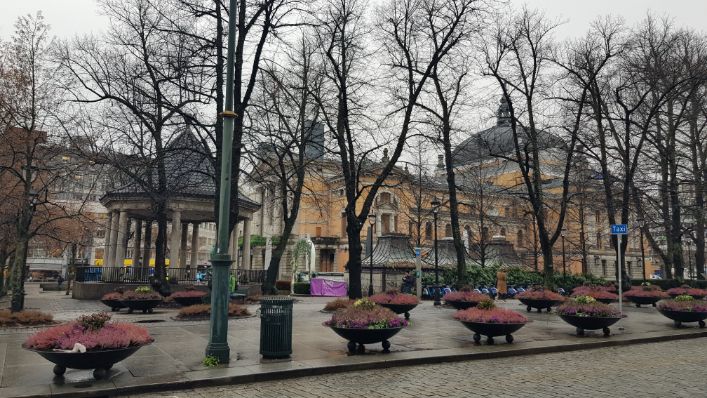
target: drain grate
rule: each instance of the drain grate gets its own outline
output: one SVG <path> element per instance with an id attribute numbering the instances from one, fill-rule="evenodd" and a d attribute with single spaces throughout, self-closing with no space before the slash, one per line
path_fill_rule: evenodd
<path id="1" fill-rule="evenodd" d="M 149 319 L 145 320 L 140 320 L 134 322 L 136 323 L 158 323 L 165 322 L 165 320 L 159 319 Z"/>

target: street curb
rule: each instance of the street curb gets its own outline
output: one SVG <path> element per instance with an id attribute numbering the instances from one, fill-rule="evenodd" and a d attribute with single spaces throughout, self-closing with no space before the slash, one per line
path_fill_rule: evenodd
<path id="1" fill-rule="evenodd" d="M 137 394 L 229 385 L 268 381 L 319 375 L 396 367 L 478 360 L 484 360 L 517 356 L 524 356 L 551 353 L 567 352 L 659 342 L 700 338 L 707 337 L 707 330 L 690 333 L 652 336 L 618 340 L 608 340 L 561 345 L 521 348 L 489 352 L 463 352 L 456 354 L 437 354 L 433 351 L 418 351 L 419 356 L 408 358 L 392 358 L 388 355 L 382 360 L 375 360 L 357 363 L 345 363 L 334 365 L 305 367 L 301 368 L 278 370 L 259 373 L 234 375 L 191 380 L 170 381 L 147 384 L 109 388 L 95 389 L 84 391 L 61 392 L 52 394 L 22 395 L 23 398 L 55 397 L 99 397 L 114 396 L 118 394 Z M 416 352 L 404 352 L 409 355 Z M 0 396 L 4 392 L 0 388 Z"/>

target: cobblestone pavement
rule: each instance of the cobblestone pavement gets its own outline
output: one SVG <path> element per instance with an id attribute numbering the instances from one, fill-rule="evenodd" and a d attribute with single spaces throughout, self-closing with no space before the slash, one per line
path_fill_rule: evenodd
<path id="1" fill-rule="evenodd" d="M 521 357 L 396 368 L 336 374 L 278 381 L 160 393 L 140 396 L 149 398 L 224 397 L 398 397 L 425 396 L 466 397 L 474 396 L 493 397 L 645 397 L 673 396 L 678 397 L 707 397 L 707 380 L 704 376 L 707 363 L 707 347 L 703 338 L 690 340 Z"/>

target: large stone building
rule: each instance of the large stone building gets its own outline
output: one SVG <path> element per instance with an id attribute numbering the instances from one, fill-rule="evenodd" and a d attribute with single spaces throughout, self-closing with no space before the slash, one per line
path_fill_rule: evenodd
<path id="1" fill-rule="evenodd" d="M 536 236 L 535 225 L 529 205 L 523 198 L 522 178 L 517 165 L 503 157 L 514 149 L 507 107 L 502 101 L 493 127 L 471 135 L 454 149 L 453 153 L 459 191 L 461 230 L 473 265 L 478 265 L 480 253 L 492 261 L 502 260 L 495 253 L 513 251 L 525 266 L 538 269 L 543 264 Z M 433 245 L 434 230 L 431 200 L 436 197 L 441 200 L 437 231 L 440 239 L 451 237 L 451 223 L 447 203 L 447 187 L 440 155 L 438 168 L 428 177 L 408 171 L 407 167 L 395 169 L 377 195 L 371 212 L 376 215 L 374 234 L 377 239 L 389 234 L 405 234 L 413 247 L 418 244 L 428 251 Z M 611 279 L 615 276 L 615 251 L 611 248 L 605 208 L 602 202 L 601 187 L 586 163 L 579 161 L 571 187 L 572 199 L 565 223 L 565 231 L 554 247 L 554 264 L 557 272 L 578 273 L 585 272 Z M 316 248 L 315 271 L 328 272 L 344 272 L 348 256 L 346 233 L 344 182 L 338 161 L 320 154 L 308 166 L 305 193 L 291 239 L 310 236 Z M 266 238 L 279 237 L 283 227 L 275 190 L 271 182 L 250 185 L 250 194 L 263 204 L 262 210 L 254 214 L 254 232 Z M 548 197 L 550 222 L 557 222 L 551 199 L 561 191 L 561 169 L 558 157 L 562 152 L 563 142 L 548 134 L 542 137 L 542 158 L 544 166 L 544 187 Z M 629 273 L 635 278 L 642 277 L 641 255 L 637 230 L 630 234 L 626 263 Z M 646 275 L 653 273 L 650 250 L 646 248 Z M 289 277 L 289 260 L 280 263 L 281 277 Z M 362 177 L 364 183 L 373 181 L 375 173 Z M 264 259 L 264 248 L 256 248 L 253 252 Z M 377 164 L 369 164 L 369 170 L 375 171 Z M 253 262 L 253 266 L 262 266 L 262 260 Z"/>

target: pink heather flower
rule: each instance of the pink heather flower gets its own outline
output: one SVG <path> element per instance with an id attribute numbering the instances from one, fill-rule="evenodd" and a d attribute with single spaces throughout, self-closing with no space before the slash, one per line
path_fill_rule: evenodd
<path id="1" fill-rule="evenodd" d="M 692 288 L 683 286 L 683 287 L 670 288 L 667 292 L 670 295 L 682 295 L 686 294 L 692 296 L 707 296 L 707 290 L 703 289 L 696 288 Z"/>
<path id="2" fill-rule="evenodd" d="M 490 299 L 488 295 L 471 291 L 458 291 L 454 292 L 450 292 L 444 295 L 443 299 L 444 301 L 459 302 L 479 302 Z"/>
<path id="3" fill-rule="evenodd" d="M 464 310 L 457 311 L 454 315 L 455 319 L 466 322 L 487 323 L 516 324 L 520 323 L 525 324 L 528 320 L 524 315 L 509 309 L 495 307 L 491 309 L 487 309 L 471 308 Z"/>
<path id="4" fill-rule="evenodd" d="M 409 305 L 414 305 L 419 304 L 419 299 L 415 295 L 396 292 L 387 293 L 387 292 L 373 295 L 369 297 L 370 300 L 378 304 L 386 304 Z"/>
<path id="5" fill-rule="evenodd" d="M 393 312 L 386 308 L 376 306 L 371 309 L 365 309 L 352 307 L 348 307 L 337 310 L 328 321 L 324 322 L 324 326 L 343 328 L 366 329 L 377 329 L 406 327 L 409 323 L 403 318 L 399 317 Z"/>
<path id="6" fill-rule="evenodd" d="M 77 342 L 84 345 L 88 351 L 94 350 L 113 349 L 145 345 L 154 341 L 146 328 L 128 323 L 106 323 L 102 328 L 95 330 L 87 329 L 78 322 L 75 321 L 49 328 L 38 332 L 32 335 L 24 342 L 23 347 L 38 350 L 49 350 L 56 349 L 71 350 Z"/>
<path id="7" fill-rule="evenodd" d="M 181 291 L 178 291 L 171 294 L 170 297 L 175 298 L 198 298 L 203 297 L 207 295 L 207 292 L 199 290 L 185 290 Z"/>
<path id="8" fill-rule="evenodd" d="M 588 317 L 617 317 L 621 314 L 618 310 L 610 305 L 599 302 L 587 303 L 579 303 L 574 300 L 568 300 L 557 308 L 557 313 L 561 315 Z"/>
<path id="9" fill-rule="evenodd" d="M 598 299 L 618 300 L 618 295 L 609 291 L 603 287 L 599 288 L 582 286 L 574 289 L 571 297 L 584 296 L 589 296 Z"/>
<path id="10" fill-rule="evenodd" d="M 654 298 L 664 299 L 669 297 L 669 294 L 657 288 L 646 289 L 645 287 L 635 287 L 624 293 L 625 298 L 626 297 Z"/>
<path id="11" fill-rule="evenodd" d="M 536 290 L 528 290 L 524 292 L 517 294 L 515 297 L 519 299 L 540 300 L 544 300 L 563 301 L 566 299 L 563 296 L 550 290 L 540 289 Z"/>
<path id="12" fill-rule="evenodd" d="M 664 300 L 658 303 L 658 308 L 662 310 L 682 312 L 707 312 L 707 302 L 699 300 L 683 301 L 677 301 L 672 299 L 670 300 Z"/>

